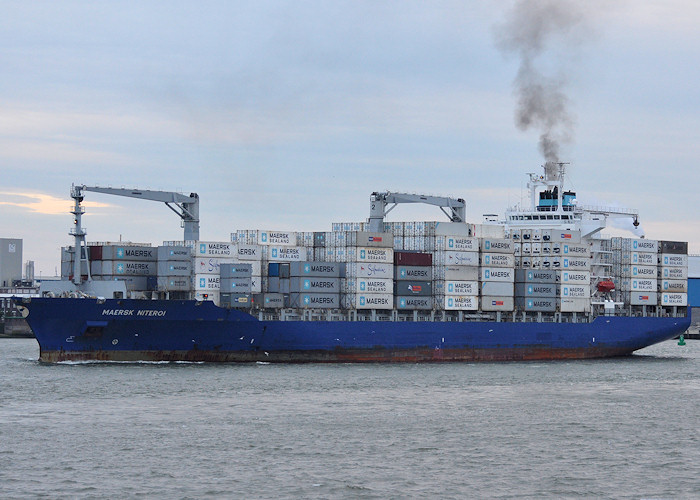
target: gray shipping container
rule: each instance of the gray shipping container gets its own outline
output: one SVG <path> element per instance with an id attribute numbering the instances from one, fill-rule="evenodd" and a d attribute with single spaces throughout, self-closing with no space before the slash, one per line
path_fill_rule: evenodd
<path id="1" fill-rule="evenodd" d="M 481 284 L 480 291 L 482 296 L 514 296 L 514 284 L 511 282 L 482 282 Z"/>
<path id="2" fill-rule="evenodd" d="M 157 248 L 153 247 L 141 246 L 117 245 L 106 245 L 102 247 L 102 260 L 129 261 L 142 261 L 153 262 L 157 261 Z"/>
<path id="3" fill-rule="evenodd" d="M 340 295 L 336 293 L 335 294 L 327 293 L 290 293 L 286 299 L 287 307 L 296 308 L 329 309 L 336 309 L 340 308 Z"/>
<path id="4" fill-rule="evenodd" d="M 519 297 L 557 297 L 557 285 L 553 283 L 517 283 L 515 286 L 515 295 Z"/>
<path id="5" fill-rule="evenodd" d="M 192 252 L 189 247 L 179 246 L 157 246 L 157 261 L 190 261 L 192 258 Z"/>
<path id="6" fill-rule="evenodd" d="M 101 275 L 128 275 L 149 276 L 153 276 L 157 275 L 157 264 L 155 260 L 146 262 L 142 261 L 128 261 L 103 260 L 101 263 Z"/>
<path id="7" fill-rule="evenodd" d="M 395 305 L 396 309 L 403 310 L 429 310 L 433 309 L 433 299 L 429 296 L 425 297 L 407 296 L 397 296 L 395 299 Z"/>
<path id="8" fill-rule="evenodd" d="M 219 269 L 219 273 L 221 278 L 244 278 L 252 276 L 252 264 L 234 263 L 221 263 Z"/>
<path id="9" fill-rule="evenodd" d="M 444 277 L 445 281 L 475 281 L 479 280 L 480 274 L 479 267 L 475 266 L 445 266 L 445 275 Z"/>
<path id="10" fill-rule="evenodd" d="M 394 288 L 394 292 L 396 296 L 408 297 L 423 296 L 432 296 L 432 283 L 429 281 L 396 281 Z"/>
<path id="11" fill-rule="evenodd" d="M 397 265 L 394 269 L 394 278 L 397 280 L 432 280 L 432 267 L 428 266 L 409 266 Z"/>
<path id="12" fill-rule="evenodd" d="M 253 301 L 254 305 L 261 308 L 270 309 L 280 309 L 285 307 L 284 295 L 280 293 L 265 293 L 263 294 L 255 294 L 253 297 Z"/>
<path id="13" fill-rule="evenodd" d="M 252 289 L 251 277 L 243 278 L 223 278 L 223 276 L 220 280 L 220 291 L 223 293 L 236 293 L 247 294 L 251 293 Z"/>
<path id="14" fill-rule="evenodd" d="M 245 309 L 250 309 L 253 305 L 253 299 L 252 295 L 243 293 L 224 293 L 220 293 L 220 298 L 219 302 L 222 307 L 227 307 Z"/>
<path id="15" fill-rule="evenodd" d="M 178 276 L 168 277 L 170 276 L 158 276 L 157 281 L 157 286 L 158 290 L 165 291 L 189 291 L 193 289 L 192 283 L 192 279 L 188 277 Z"/>
<path id="16" fill-rule="evenodd" d="M 291 262 L 289 266 L 290 271 L 289 272 L 291 277 L 340 277 L 343 272 L 344 263 L 314 262 Z"/>
<path id="17" fill-rule="evenodd" d="M 659 253 L 676 254 L 688 254 L 688 242 L 672 241 L 659 241 L 658 244 Z"/>
<path id="18" fill-rule="evenodd" d="M 516 282 L 525 283 L 556 283 L 556 271 L 552 270 L 538 270 L 516 269 L 515 280 Z"/>
<path id="19" fill-rule="evenodd" d="M 501 311 L 513 311 L 514 307 L 514 298 L 511 296 L 503 296 L 499 297 L 493 296 L 482 297 L 481 304 L 481 310 L 490 312 Z"/>
<path id="20" fill-rule="evenodd" d="M 340 289 L 340 278 L 316 277 L 293 277 L 289 279 L 289 292 L 292 293 L 298 292 L 327 293 L 339 293 Z M 281 291 L 285 291 L 283 288 Z"/>
<path id="21" fill-rule="evenodd" d="M 148 291 L 148 278 L 145 276 L 102 276 L 100 279 L 104 281 L 122 281 L 126 284 L 127 291 Z"/>
<path id="22" fill-rule="evenodd" d="M 157 263 L 157 274 L 160 276 L 192 276 L 192 262 L 179 260 L 180 261 L 163 261 L 159 260 Z"/>
<path id="23" fill-rule="evenodd" d="M 555 297 L 515 297 L 515 305 L 517 309 L 529 312 L 552 312 L 556 311 L 557 301 Z"/>
<path id="24" fill-rule="evenodd" d="M 267 286 L 267 292 L 275 293 L 279 293 L 281 291 L 280 286 L 280 282 L 281 278 L 277 277 L 268 277 Z"/>

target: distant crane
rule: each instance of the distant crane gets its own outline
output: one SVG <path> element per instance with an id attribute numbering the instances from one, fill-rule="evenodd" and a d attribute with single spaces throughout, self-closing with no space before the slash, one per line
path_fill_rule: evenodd
<path id="1" fill-rule="evenodd" d="M 427 195 L 400 193 L 381 192 L 373 192 L 370 198 L 369 232 L 383 232 L 384 217 L 399 204 L 412 203 L 419 203 L 437 206 L 445 213 L 452 222 L 466 222 L 466 205 L 464 200 L 445 197 L 439 197 Z M 388 204 L 393 204 L 393 205 L 387 209 Z M 444 208 L 449 208 L 449 214 Z"/>
<path id="2" fill-rule="evenodd" d="M 83 230 L 81 218 L 84 210 L 80 205 L 84 198 L 85 191 L 163 202 L 180 217 L 184 228 L 184 240 L 199 240 L 199 197 L 197 193 L 192 193 L 188 196 L 180 193 L 173 192 L 92 186 L 80 185 L 71 185 L 71 196 L 75 202 L 73 211 L 75 228 L 69 233 L 75 237 L 75 247 L 76 255 L 73 282 L 79 286 L 81 282 L 81 270 L 82 262 L 86 261 L 88 280 L 90 280 L 90 270 L 85 239 L 86 232 Z"/>

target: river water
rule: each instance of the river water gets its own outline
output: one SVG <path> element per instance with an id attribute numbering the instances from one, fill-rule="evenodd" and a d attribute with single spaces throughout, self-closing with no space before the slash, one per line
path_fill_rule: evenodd
<path id="1" fill-rule="evenodd" d="M 691 340 L 682 348 L 673 340 L 640 351 L 632 357 L 609 360 L 554 362 L 369 365 L 172 364 L 96 363 L 46 365 L 36 361 L 39 347 L 33 339 L 0 339 L 0 498 L 622 498 L 700 498 L 700 341 Z"/>

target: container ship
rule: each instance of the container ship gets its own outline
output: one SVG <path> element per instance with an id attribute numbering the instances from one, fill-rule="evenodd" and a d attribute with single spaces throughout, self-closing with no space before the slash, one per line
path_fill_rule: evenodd
<path id="1" fill-rule="evenodd" d="M 528 174 L 529 206 L 508 208 L 504 220 L 488 214 L 480 224 L 467 223 L 465 200 L 404 193 L 376 192 L 370 196 L 370 217 L 364 222 L 333 223 L 330 232 L 296 232 L 253 229 L 233 231 L 229 241 L 200 241 L 198 195 L 80 186 L 73 186 L 74 244 L 61 250 L 62 281 L 43 283 L 39 297 L 16 299 L 40 345 L 40 361 L 379 362 L 495 361 L 576 359 L 621 356 L 679 335 L 689 327 L 687 242 L 602 236 L 610 218 L 623 218 L 638 227 L 637 211 L 578 205 L 574 191 L 564 191 L 565 165 L 546 165 L 544 175 Z M 160 244 L 86 243 L 81 204 L 86 190 L 163 202 L 183 218 L 184 240 Z M 439 207 L 449 219 L 444 222 L 385 222 L 386 213 L 403 203 L 423 203 Z"/>

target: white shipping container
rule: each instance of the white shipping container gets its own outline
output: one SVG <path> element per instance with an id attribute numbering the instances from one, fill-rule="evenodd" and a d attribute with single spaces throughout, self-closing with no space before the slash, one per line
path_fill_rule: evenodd
<path id="1" fill-rule="evenodd" d="M 660 298 L 660 305 L 665 306 L 679 306 L 683 307 L 687 306 L 687 293 L 676 293 L 662 292 Z"/>
<path id="2" fill-rule="evenodd" d="M 648 266 L 632 265 L 631 268 L 631 276 L 635 278 L 655 278 L 657 275 L 657 266 Z"/>
<path id="3" fill-rule="evenodd" d="M 489 268 L 482 267 L 480 270 L 480 282 L 490 281 L 514 282 L 514 269 L 504 268 Z"/>
<path id="4" fill-rule="evenodd" d="M 393 309 L 394 302 L 394 298 L 392 294 L 368 294 L 359 293 L 355 294 L 342 294 L 342 303 L 344 308 L 349 309 L 367 310 L 371 309 L 388 310 Z"/>
<path id="5" fill-rule="evenodd" d="M 220 264 L 228 264 L 235 263 L 250 264 L 252 267 L 252 275 L 262 275 L 262 265 L 260 261 L 240 261 L 234 258 L 199 257 L 194 259 L 194 273 L 199 274 L 220 274 Z"/>
<path id="6" fill-rule="evenodd" d="M 257 243 L 260 245 L 297 246 L 297 232 L 289 232 L 269 230 L 260 230 L 258 233 L 258 239 Z"/>
<path id="7" fill-rule="evenodd" d="M 513 254 L 514 250 L 513 241 L 505 239 L 500 239 L 482 238 L 480 241 L 480 248 L 481 252 L 496 253 L 508 253 Z"/>
<path id="8" fill-rule="evenodd" d="M 454 251 L 479 252 L 479 242 L 478 238 L 453 235 L 448 236 L 442 236 L 436 237 L 436 250 L 449 251 Z"/>
<path id="9" fill-rule="evenodd" d="M 450 280 L 446 281 L 436 281 L 435 294 L 470 296 L 474 295 L 475 296 L 479 294 L 479 285 L 478 281 L 467 281 Z"/>
<path id="10" fill-rule="evenodd" d="M 643 252 L 658 253 L 658 241 L 653 240 L 641 239 L 631 239 L 631 249 L 637 252 Z"/>
<path id="11" fill-rule="evenodd" d="M 656 291 L 650 292 L 646 292 L 641 291 L 637 292 L 630 292 L 629 297 L 629 303 L 632 305 L 647 305 L 656 306 L 658 299 L 658 295 Z"/>
<path id="12" fill-rule="evenodd" d="M 562 243 L 562 255 L 566 256 L 577 257 L 588 257 L 592 254 L 589 246 L 584 244 L 568 243 Z"/>
<path id="13" fill-rule="evenodd" d="M 477 296 L 468 296 L 444 296 L 444 310 L 466 310 L 473 311 L 478 310 L 479 306 L 479 299 Z"/>
<path id="14" fill-rule="evenodd" d="M 261 247 L 257 245 L 252 245 L 239 243 L 239 244 L 235 246 L 235 257 L 240 260 L 253 261 L 258 261 L 262 260 L 263 256 L 263 252 Z"/>
<path id="15" fill-rule="evenodd" d="M 565 298 L 585 298 L 590 299 L 590 285 L 568 285 L 561 285 L 560 297 Z"/>
<path id="16" fill-rule="evenodd" d="M 688 267 L 688 255 L 682 254 L 664 254 L 659 254 L 659 265 L 666 267 Z"/>
<path id="17" fill-rule="evenodd" d="M 659 267 L 659 277 L 663 279 L 677 279 L 688 280 L 688 267 Z"/>
<path id="18" fill-rule="evenodd" d="M 382 232 L 378 233 L 362 231 L 358 231 L 354 237 L 355 242 L 352 242 L 352 246 L 368 247 L 378 247 L 393 248 L 394 244 L 394 238 L 392 234 Z"/>
<path id="19" fill-rule="evenodd" d="M 392 279 L 394 273 L 393 268 L 393 264 L 371 263 L 347 263 L 345 268 L 347 277 L 370 278 L 385 278 Z"/>
<path id="20" fill-rule="evenodd" d="M 286 262 L 299 261 L 307 261 L 307 250 L 305 247 L 295 246 L 267 246 L 267 259 L 270 261 Z"/>
<path id="21" fill-rule="evenodd" d="M 197 257 L 235 257 L 235 245 L 231 242 L 214 242 L 196 241 L 194 247 L 194 255 Z"/>
<path id="22" fill-rule="evenodd" d="M 632 252 L 629 254 L 623 254 L 623 263 L 628 261 L 633 264 L 644 265 L 656 266 L 658 262 L 657 261 L 657 254 L 650 253 L 644 252 Z M 629 255 L 629 259 L 624 258 Z"/>
<path id="23" fill-rule="evenodd" d="M 193 278 L 193 289 L 196 291 L 207 291 L 220 290 L 220 279 L 219 275 L 207 274 L 196 274 Z"/>
<path id="24" fill-rule="evenodd" d="M 561 312 L 590 312 L 591 308 L 591 302 L 590 298 L 573 298 L 570 297 L 566 298 L 561 298 L 559 302 L 559 307 Z"/>
<path id="25" fill-rule="evenodd" d="M 191 261 L 158 261 L 157 266 L 157 275 L 162 276 L 190 276 L 192 273 L 192 265 Z"/>
<path id="26" fill-rule="evenodd" d="M 499 297 L 491 296 L 481 297 L 481 310 L 489 312 L 502 311 L 513 311 L 514 307 L 514 296 L 503 296 Z"/>
<path id="27" fill-rule="evenodd" d="M 570 270 L 590 270 L 591 264 L 591 258 L 585 257 L 562 257 L 561 260 L 562 264 L 560 268 Z"/>
<path id="28" fill-rule="evenodd" d="M 478 281 L 480 278 L 480 268 L 475 266 L 443 266 L 439 273 L 444 280 L 448 281 L 452 280 L 457 281 Z"/>
<path id="29" fill-rule="evenodd" d="M 488 281 L 481 283 L 480 295 L 485 296 L 514 296 L 514 282 L 498 282 L 494 281 L 490 282 Z"/>
<path id="30" fill-rule="evenodd" d="M 688 280 L 662 280 L 661 287 L 662 292 L 688 293 Z"/>
<path id="31" fill-rule="evenodd" d="M 559 230 L 551 229 L 551 241 L 555 242 L 574 243 L 581 243 L 581 230 Z"/>
<path id="32" fill-rule="evenodd" d="M 353 261 L 367 263 L 371 262 L 382 263 L 393 263 L 393 249 L 389 248 L 359 247 L 353 249 L 355 252 Z"/>
<path id="33" fill-rule="evenodd" d="M 444 264 L 448 266 L 479 266 L 479 252 L 447 251 L 444 252 L 445 259 Z"/>
<path id="34" fill-rule="evenodd" d="M 635 279 L 627 280 L 623 281 L 623 290 L 628 291 L 657 291 L 657 278 L 642 278 L 640 279 Z"/>
<path id="35" fill-rule="evenodd" d="M 481 265 L 487 267 L 506 267 L 511 268 L 515 267 L 515 260 L 514 255 L 510 254 L 500 253 L 483 253 L 481 256 Z"/>

